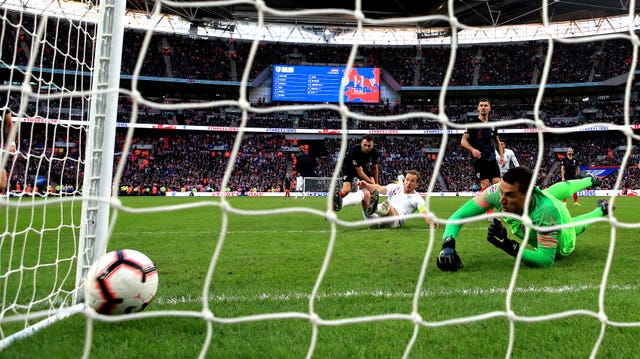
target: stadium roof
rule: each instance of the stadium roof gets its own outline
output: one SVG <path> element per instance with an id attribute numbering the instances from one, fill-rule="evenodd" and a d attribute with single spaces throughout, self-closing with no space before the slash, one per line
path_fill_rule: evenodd
<path id="1" fill-rule="evenodd" d="M 542 1 L 520 0 L 453 0 L 454 14 L 460 23 L 471 26 L 497 26 L 542 23 Z M 548 0 L 548 13 L 550 22 L 586 19 L 599 19 L 604 17 L 628 15 L 630 0 Z M 417 17 L 432 15 L 448 15 L 449 0 L 402 0 L 376 1 L 362 0 L 362 13 L 369 19 L 379 19 Z M 234 21 L 257 21 L 257 10 L 253 4 L 237 3 L 230 5 L 204 8 L 184 7 L 170 7 L 164 4 L 161 12 L 178 15 L 189 21 L 196 23 L 203 21 L 217 20 Z M 283 11 L 326 8 L 355 10 L 355 1 L 333 0 L 263 0 L 268 8 Z M 346 26 L 357 24 L 351 16 L 343 16 L 314 14 L 310 16 L 295 16 L 295 24 L 321 24 Z M 151 13 L 156 2 L 152 0 L 128 0 L 128 7 L 133 10 Z M 265 13 L 265 22 L 292 22 L 285 17 Z M 448 25 L 440 20 L 420 21 L 416 25 L 423 27 Z M 177 0 L 173 3 L 187 2 L 187 0 Z M 639 8 L 637 4 L 635 14 Z"/>

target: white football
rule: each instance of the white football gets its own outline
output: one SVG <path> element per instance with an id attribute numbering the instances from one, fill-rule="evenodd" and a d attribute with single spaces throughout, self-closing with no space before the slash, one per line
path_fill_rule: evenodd
<path id="1" fill-rule="evenodd" d="M 154 263 L 144 254 L 138 251 L 130 249 L 122 249 L 109 252 L 102 256 L 92 265 L 87 273 L 84 286 L 85 303 L 101 314 L 122 314 L 142 311 L 150 304 L 156 293 L 158 286 L 158 274 Z"/>

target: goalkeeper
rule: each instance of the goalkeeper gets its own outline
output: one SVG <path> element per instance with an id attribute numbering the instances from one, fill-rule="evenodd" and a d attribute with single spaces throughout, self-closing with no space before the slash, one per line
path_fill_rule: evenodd
<path id="1" fill-rule="evenodd" d="M 521 215 L 526 204 L 533 224 L 538 227 L 558 226 L 608 215 L 608 202 L 603 199 L 599 200 L 597 208 L 588 213 L 572 218 L 562 199 L 567 197 L 580 190 L 600 184 L 600 178 L 589 173 L 579 179 L 557 183 L 544 190 L 534 187 L 530 203 L 525 203 L 526 194 L 532 178 L 532 172 L 526 167 L 514 167 L 505 173 L 500 182 L 489 187 L 478 196 L 470 200 L 453 213 L 449 220 L 458 220 L 482 214 L 493 208 L 499 211 Z M 531 229 L 527 247 L 522 253 L 522 262 L 532 267 L 551 268 L 556 260 L 567 256 L 574 251 L 576 236 L 585 231 L 589 225 L 584 224 L 564 228 L 537 232 Z M 444 271 L 456 271 L 464 266 L 455 249 L 455 241 L 462 224 L 446 224 L 442 249 L 437 259 L 437 266 Z M 521 242 L 508 238 L 507 231 L 498 219 L 493 219 L 489 227 L 487 240 L 510 255 L 515 257 L 520 249 Z M 504 218 L 514 235 L 520 239 L 524 238 L 524 226 L 521 221 L 510 218 Z"/>

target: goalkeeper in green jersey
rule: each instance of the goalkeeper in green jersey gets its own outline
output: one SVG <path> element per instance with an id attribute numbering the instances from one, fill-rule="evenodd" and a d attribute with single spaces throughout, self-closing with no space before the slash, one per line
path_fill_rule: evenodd
<path id="1" fill-rule="evenodd" d="M 590 212 L 576 217 L 572 217 L 562 200 L 581 190 L 600 183 L 599 177 L 589 173 L 579 179 L 556 183 L 543 191 L 535 186 L 529 203 L 525 203 L 527 191 L 532 179 L 532 172 L 526 167 L 514 167 L 505 173 L 500 182 L 489 187 L 478 196 L 468 201 L 449 217 L 449 222 L 479 215 L 493 209 L 522 216 L 525 206 L 528 206 L 529 216 L 534 226 L 541 227 L 557 226 L 608 215 L 609 205 L 605 199 L 599 200 L 597 208 Z M 527 248 L 522 252 L 522 262 L 533 267 L 552 268 L 556 260 L 567 256 L 574 251 L 576 236 L 582 233 L 589 225 L 582 224 L 575 226 L 537 232 L 531 228 Z M 455 250 L 455 241 L 462 225 L 458 224 L 447 224 L 443 236 L 442 250 L 437 259 L 437 266 L 444 271 L 456 271 L 463 267 L 461 259 Z M 499 219 L 493 219 L 489 227 L 487 240 L 507 253 L 515 257 L 519 252 L 521 242 L 508 238 L 506 230 Z M 504 218 L 512 233 L 520 239 L 524 238 L 524 226 L 521 221 L 510 218 Z"/>

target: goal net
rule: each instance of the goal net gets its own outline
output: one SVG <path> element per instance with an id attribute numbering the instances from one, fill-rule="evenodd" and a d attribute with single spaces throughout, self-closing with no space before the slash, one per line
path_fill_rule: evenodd
<path id="1" fill-rule="evenodd" d="M 328 193 L 330 189 L 332 182 L 332 177 L 304 177 L 303 180 L 304 180 L 303 191 L 306 192 L 313 192 Z"/>
<path id="2" fill-rule="evenodd" d="M 188 25 L 165 10 L 196 9 L 223 13 L 232 2 L 157 2 L 147 13 L 124 9 L 124 2 L 113 0 L 98 4 L 55 1 L 26 4 L 13 0 L 1 3 L 0 105 L 11 115 L 11 131 L 1 133 L 0 166 L 6 170 L 8 188 L 0 199 L 0 356 L 76 356 L 405 357 L 526 356 L 539 343 L 542 357 L 558 356 L 558 346 L 579 356 L 631 356 L 640 350 L 631 340 L 640 326 L 640 316 L 627 310 L 635 305 L 639 289 L 635 277 L 638 220 L 623 215 L 635 209 L 640 167 L 636 151 L 639 107 L 633 81 L 638 57 L 637 14 L 633 12 L 592 26 L 577 20 L 549 25 L 545 0 L 540 24 L 507 27 L 501 39 L 534 33 L 527 43 L 473 46 L 474 41 L 490 43 L 496 28 L 473 28 L 457 21 L 453 14 L 383 19 L 367 18 L 360 10 L 328 9 L 282 11 L 257 2 L 246 5 L 259 14 L 255 21 L 195 21 Z M 434 264 L 448 216 L 478 190 L 458 139 L 466 129 L 490 126 L 473 122 L 475 106 L 463 98 L 485 96 L 484 90 L 503 94 L 495 105 L 499 120 L 491 123 L 523 156 L 520 163 L 532 168 L 541 185 L 559 181 L 558 155 L 573 147 L 584 155 L 598 147 L 587 169 L 602 174 L 606 188 L 580 192 L 584 205 L 606 197 L 621 213 L 587 221 L 598 235 L 577 244 L 586 249 L 551 271 L 532 271 L 486 244 L 487 216 L 467 218 L 458 246 L 467 267 L 458 273 L 442 273 Z M 430 226 L 419 213 L 403 216 L 406 228 L 373 230 L 357 208 L 333 212 L 331 194 L 340 189 L 339 174 L 347 151 L 365 134 L 373 134 L 380 153 L 380 182 L 391 183 L 408 170 L 419 168 L 422 176 L 419 192 L 425 197 Z M 148 254 L 159 269 L 158 298 L 143 312 L 119 316 L 101 316 L 82 302 L 83 277 L 89 267 L 104 251 L 132 247 Z M 338 68 L 338 100 L 302 101 L 273 99 L 282 94 L 262 84 L 276 71 L 285 73 L 300 64 Z M 305 202 L 273 200 L 293 178 L 291 153 L 303 143 L 311 147 L 316 177 L 304 177 L 304 191 L 321 194 Z M 377 83 L 382 98 L 372 104 L 352 103 L 348 99 L 366 97 L 364 89 L 346 89 L 354 68 L 368 68 L 373 76 L 384 66 Z M 348 17 L 352 26 L 275 27 L 310 17 Z M 432 22 L 445 24 L 437 29 L 416 31 L 415 25 Z M 566 67 L 580 65 L 576 55 L 590 64 L 588 68 Z"/>
<path id="3" fill-rule="evenodd" d="M 0 35 L 2 46 L 0 62 L 3 120 L 2 148 L 0 163 L 6 174 L 7 187 L 2 196 L 2 233 L 0 239 L 0 285 L 2 289 L 0 312 L 0 351 L 15 341 L 83 310 L 81 291 L 83 275 L 95 256 L 105 249 L 114 151 L 115 111 L 120 57 L 111 62 L 111 46 L 121 47 L 122 35 L 114 34 L 109 27 L 106 34 L 103 26 L 119 26 L 123 13 L 115 15 L 113 4 L 101 7 L 101 14 L 106 21 L 96 23 L 97 9 L 64 7 L 64 3 L 43 2 L 30 10 L 4 3 L 1 15 L 2 29 Z M 107 42 L 97 40 L 98 35 L 108 38 Z M 114 73 L 116 78 L 109 78 L 108 73 Z"/>

